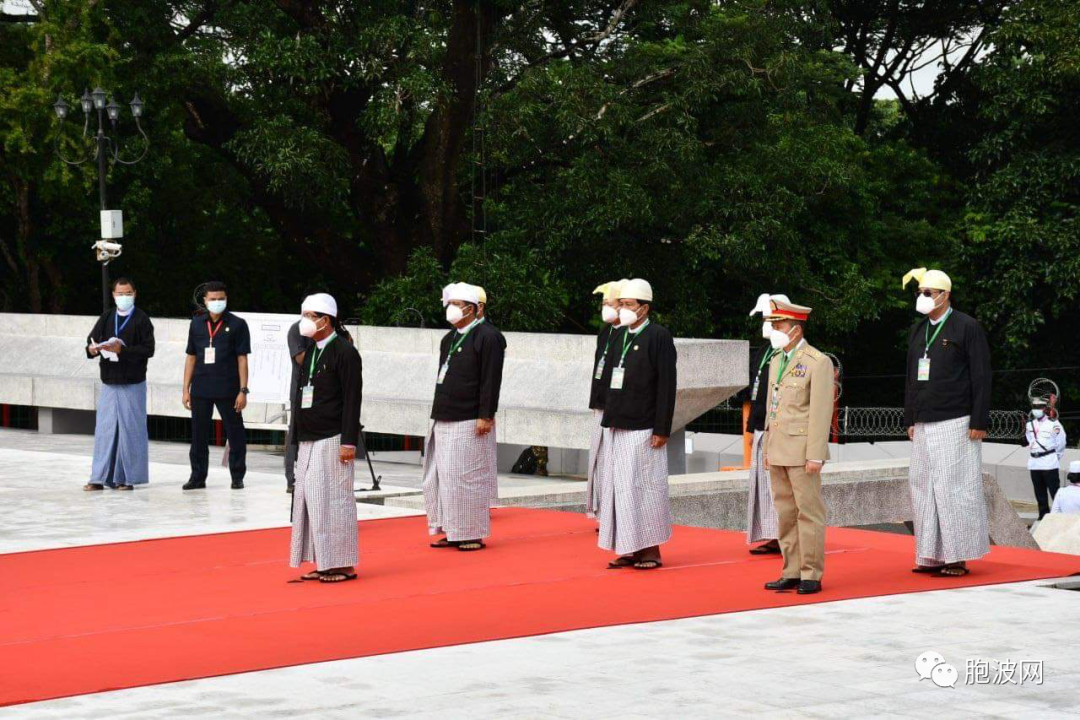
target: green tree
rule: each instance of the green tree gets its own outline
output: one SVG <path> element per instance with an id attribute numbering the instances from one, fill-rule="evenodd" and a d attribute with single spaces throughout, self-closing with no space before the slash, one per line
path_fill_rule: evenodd
<path id="1" fill-rule="evenodd" d="M 963 223 L 965 239 L 963 256 L 969 267 L 978 269 L 969 276 L 981 302 L 980 314 L 998 340 L 997 346 L 1005 357 L 1023 362 L 1048 351 L 1053 363 L 1074 353 L 1075 311 L 1080 284 L 1080 137 L 1077 119 L 1080 115 L 1080 4 L 1060 0 L 1033 0 L 1010 7 L 1001 26 L 990 36 L 993 47 L 972 78 L 980 96 L 978 118 L 986 127 L 970 154 L 974 174 L 971 197 Z"/>

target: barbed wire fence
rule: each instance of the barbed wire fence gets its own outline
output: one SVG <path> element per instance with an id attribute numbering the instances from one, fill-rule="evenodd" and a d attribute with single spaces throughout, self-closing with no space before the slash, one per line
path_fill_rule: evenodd
<path id="1" fill-rule="evenodd" d="M 839 435 L 844 438 L 888 437 L 907 437 L 907 428 L 904 418 L 904 408 L 872 407 L 840 407 L 838 421 Z M 991 410 L 987 439 L 1016 440 L 1024 437 L 1024 427 L 1028 414 L 1022 411 Z"/>

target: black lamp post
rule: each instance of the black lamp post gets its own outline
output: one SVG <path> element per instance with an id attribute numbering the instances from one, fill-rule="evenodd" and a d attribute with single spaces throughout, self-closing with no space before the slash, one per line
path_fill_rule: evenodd
<path id="1" fill-rule="evenodd" d="M 57 156 L 67 165 L 80 165 L 93 158 L 97 161 L 100 207 L 101 211 L 108 210 L 106 190 L 107 164 L 133 165 L 145 158 L 149 148 L 149 140 L 139 123 L 143 113 L 143 103 L 137 93 L 129 104 L 137 129 L 144 141 L 143 152 L 133 160 L 126 160 L 120 157 L 118 142 L 105 134 L 106 117 L 115 136 L 122 107 L 108 96 L 108 92 L 97 86 L 93 91 L 85 90 L 80 99 L 80 106 L 85 118 L 82 136 L 84 147 L 83 157 L 75 160 L 66 159 L 61 150 L 57 133 L 56 148 Z M 102 265 L 102 295 L 104 312 L 110 308 L 109 276 L 108 263 L 120 254 L 120 243 L 108 243 L 103 239 L 95 245 L 98 259 Z M 58 119 L 63 123 L 71 108 L 60 94 L 53 108 Z M 97 131 L 92 148 L 88 142 L 91 115 L 95 112 L 97 117 Z"/>

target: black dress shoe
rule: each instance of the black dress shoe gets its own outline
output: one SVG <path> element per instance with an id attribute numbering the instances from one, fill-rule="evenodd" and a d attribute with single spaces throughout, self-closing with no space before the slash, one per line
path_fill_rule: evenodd
<path id="1" fill-rule="evenodd" d="M 231 489 L 244 489 L 244 484 L 243 480 L 233 480 L 231 484 Z"/>
<path id="2" fill-rule="evenodd" d="M 183 491 L 184 490 L 205 489 L 205 482 L 199 482 L 194 480 L 190 480 L 182 486 Z"/>
<path id="3" fill-rule="evenodd" d="M 798 585 L 797 594 L 813 594 L 821 591 L 821 581 L 805 580 L 801 580 Z"/>
<path id="4" fill-rule="evenodd" d="M 781 578 L 777 580 L 769 582 L 764 585 L 765 589 L 778 591 L 794 589 L 800 586 L 801 581 L 797 578 Z"/>

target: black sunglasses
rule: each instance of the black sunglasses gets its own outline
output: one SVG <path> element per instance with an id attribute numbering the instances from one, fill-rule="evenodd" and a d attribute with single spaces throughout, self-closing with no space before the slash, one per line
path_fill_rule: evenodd
<path id="1" fill-rule="evenodd" d="M 939 294 L 943 291 L 929 290 L 931 289 L 926 289 L 922 290 L 917 290 L 916 293 L 917 296 L 920 295 L 927 297 L 936 297 L 935 293 Z"/>

